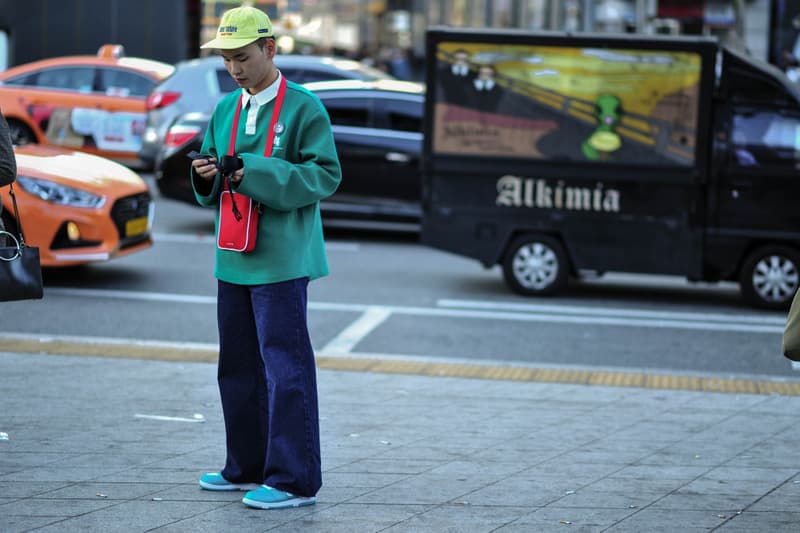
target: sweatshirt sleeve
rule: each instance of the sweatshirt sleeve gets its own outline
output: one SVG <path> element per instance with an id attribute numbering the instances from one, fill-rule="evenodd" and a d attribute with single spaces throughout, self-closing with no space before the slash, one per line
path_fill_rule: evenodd
<path id="1" fill-rule="evenodd" d="M 9 127 L 4 117 L 0 112 L 0 186 L 8 185 L 15 181 L 16 171 L 16 163 L 12 140 Z"/>
<path id="2" fill-rule="evenodd" d="M 195 171 L 193 166 L 190 166 L 190 177 L 196 200 L 201 206 L 206 207 L 216 206 L 220 192 L 222 180 L 219 171 L 213 180 L 206 180 L 200 177 Z M 208 126 L 200 152 L 201 154 L 205 154 L 218 159 L 218 156 L 214 141 L 214 115 L 209 121 Z"/>
<path id="3" fill-rule="evenodd" d="M 315 100 L 308 100 L 307 107 L 300 115 L 302 118 L 299 126 L 298 159 L 296 163 L 275 157 L 267 157 L 250 153 L 242 154 L 244 166 L 244 177 L 237 187 L 238 191 L 274 210 L 288 211 L 313 204 L 333 194 L 338 187 L 341 180 L 341 170 L 328 117 L 321 103 Z"/>

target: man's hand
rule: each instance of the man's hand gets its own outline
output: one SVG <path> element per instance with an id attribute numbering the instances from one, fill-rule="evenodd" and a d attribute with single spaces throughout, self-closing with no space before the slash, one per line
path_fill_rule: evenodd
<path id="1" fill-rule="evenodd" d="M 241 182 L 244 173 L 243 168 L 243 161 L 241 157 L 230 155 L 224 155 L 221 159 L 219 167 L 224 176 L 230 179 L 231 184 L 235 186 Z"/>
<path id="2" fill-rule="evenodd" d="M 234 185 L 238 185 L 241 181 L 243 179 L 244 171 L 243 169 L 239 169 L 234 172 L 234 173 L 230 175 L 231 184 Z"/>
<path id="3" fill-rule="evenodd" d="M 217 173 L 217 158 L 210 158 L 204 159 L 200 159 L 196 159 L 192 161 L 192 166 L 197 175 L 203 179 L 209 181 L 215 177 Z"/>

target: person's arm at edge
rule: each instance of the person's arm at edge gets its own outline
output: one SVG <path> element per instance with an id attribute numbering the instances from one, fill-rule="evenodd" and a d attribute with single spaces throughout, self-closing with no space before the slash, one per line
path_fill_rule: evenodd
<path id="1" fill-rule="evenodd" d="M 210 178 L 201 176 L 198 171 L 198 169 L 202 170 L 206 165 L 217 163 L 217 153 L 214 143 L 214 117 L 212 116 L 209 122 L 200 153 L 210 155 L 209 159 L 205 160 L 193 160 L 190 169 L 190 178 L 197 202 L 204 207 L 216 206 L 218 196 L 220 192 L 220 186 L 221 180 L 218 172 Z"/>
<path id="2" fill-rule="evenodd" d="M 5 186 L 15 181 L 16 173 L 16 161 L 9 127 L 4 116 L 0 112 L 0 186 Z"/>

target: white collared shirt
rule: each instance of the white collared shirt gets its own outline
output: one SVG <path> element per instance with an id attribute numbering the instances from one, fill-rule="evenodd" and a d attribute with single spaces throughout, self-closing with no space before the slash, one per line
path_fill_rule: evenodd
<path id="1" fill-rule="evenodd" d="M 484 80 L 475 78 L 473 81 L 475 88 L 479 91 L 491 91 L 495 85 L 494 80 L 490 79 Z"/>
<path id="2" fill-rule="evenodd" d="M 468 75 L 469 69 L 467 65 L 451 64 L 451 71 L 453 75 L 463 77 Z"/>
<path id="3" fill-rule="evenodd" d="M 279 70 L 278 75 L 275 81 L 267 87 L 258 93 L 252 95 L 242 88 L 242 107 L 248 109 L 245 134 L 252 135 L 256 134 L 256 120 L 260 106 L 264 105 L 276 98 L 282 76 Z M 250 105 L 248 108 L 248 102 Z"/>

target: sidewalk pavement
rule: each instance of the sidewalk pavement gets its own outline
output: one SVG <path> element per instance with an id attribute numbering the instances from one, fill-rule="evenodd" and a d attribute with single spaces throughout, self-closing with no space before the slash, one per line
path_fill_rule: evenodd
<path id="1" fill-rule="evenodd" d="M 241 504 L 242 493 L 215 493 L 201 490 L 196 483 L 202 473 L 219 469 L 224 459 L 224 437 L 214 364 L 10 353 L 0 353 L 0 531 L 193 532 L 505 532 L 800 531 L 800 399 L 775 395 L 735 394 L 319 370 L 324 485 L 315 506 L 279 511 L 251 510 Z"/>

